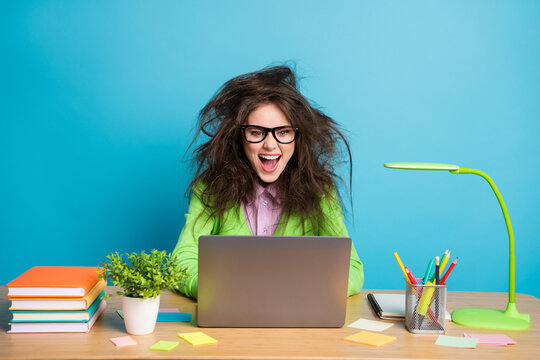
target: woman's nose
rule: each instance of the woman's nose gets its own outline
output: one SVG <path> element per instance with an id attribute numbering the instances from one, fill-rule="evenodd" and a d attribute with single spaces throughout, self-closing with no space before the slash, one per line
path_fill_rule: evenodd
<path id="1" fill-rule="evenodd" d="M 263 145 L 264 148 L 269 150 L 274 149 L 277 147 L 277 142 L 272 135 L 273 134 L 268 134 L 268 135 L 265 140 L 264 138 Z"/>
<path id="2" fill-rule="evenodd" d="M 268 132 L 267 136 L 266 137 L 263 141 L 263 147 L 267 149 L 273 149 L 277 147 L 277 142 L 271 132 Z"/>

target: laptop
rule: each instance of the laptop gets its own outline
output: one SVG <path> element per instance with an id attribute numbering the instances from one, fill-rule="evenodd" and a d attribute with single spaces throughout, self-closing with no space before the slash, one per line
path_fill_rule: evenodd
<path id="1" fill-rule="evenodd" d="M 199 237 L 197 324 L 201 327 L 342 327 L 345 321 L 351 246 L 351 239 L 346 237 L 276 236 L 226 236 L 213 235 Z"/>

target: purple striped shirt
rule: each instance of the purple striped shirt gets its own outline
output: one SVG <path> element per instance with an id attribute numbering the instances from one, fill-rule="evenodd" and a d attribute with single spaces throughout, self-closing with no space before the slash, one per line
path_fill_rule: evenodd
<path id="1" fill-rule="evenodd" d="M 247 203 L 242 203 L 242 209 L 248 225 L 253 235 L 273 235 L 280 221 L 282 212 L 282 208 L 276 197 L 276 190 L 273 184 L 270 184 L 264 187 L 258 183 L 256 185 L 255 199 L 254 199 Z"/>

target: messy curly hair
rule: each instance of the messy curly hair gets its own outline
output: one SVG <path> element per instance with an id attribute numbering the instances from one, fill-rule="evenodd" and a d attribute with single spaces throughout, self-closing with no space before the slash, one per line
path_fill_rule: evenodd
<path id="1" fill-rule="evenodd" d="M 192 147 L 202 133 L 209 139 L 195 149 L 192 161 L 196 172 L 188 190 L 200 189 L 200 196 L 208 211 L 208 216 L 222 218 L 225 212 L 234 206 L 251 199 L 255 193 L 255 184 L 259 179 L 244 153 L 241 126 L 246 124 L 248 115 L 262 104 L 275 104 L 285 115 L 293 127 L 298 128 L 298 134 L 295 140 L 295 150 L 285 169 L 275 183 L 279 199 L 283 207 L 284 220 L 287 214 L 300 216 L 303 225 L 307 220 L 314 226 L 321 226 L 324 222 L 320 203 L 323 196 L 331 197 L 334 191 L 339 195 L 336 182 L 341 179 L 335 171 L 344 150 L 350 165 L 348 181 L 352 181 L 352 160 L 349 144 L 335 121 L 313 106 L 298 90 L 295 75 L 289 66 L 275 66 L 238 76 L 226 82 L 200 112 L 195 136 L 188 149 Z"/>

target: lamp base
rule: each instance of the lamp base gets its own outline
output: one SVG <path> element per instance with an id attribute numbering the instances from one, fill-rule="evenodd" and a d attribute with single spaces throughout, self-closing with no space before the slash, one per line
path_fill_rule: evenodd
<path id="1" fill-rule="evenodd" d="M 464 326 L 474 328 L 494 329 L 503 330 L 527 330 L 530 326 L 530 318 L 529 314 L 523 314 L 518 312 L 514 303 L 509 303 L 507 308 L 504 312 L 503 310 L 479 308 L 468 308 L 458 309 L 452 312 L 451 316 L 454 323 Z"/>

